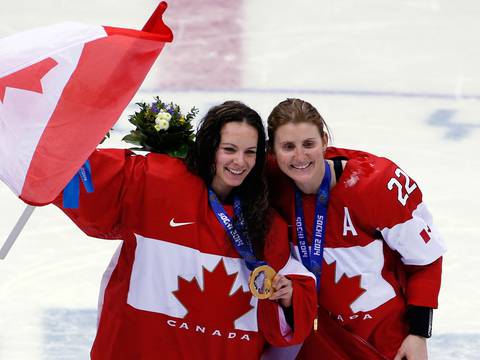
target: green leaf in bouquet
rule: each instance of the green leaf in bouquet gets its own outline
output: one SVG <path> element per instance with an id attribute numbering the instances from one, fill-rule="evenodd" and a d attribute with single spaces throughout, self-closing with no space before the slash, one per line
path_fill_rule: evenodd
<path id="1" fill-rule="evenodd" d="M 187 144 L 182 144 L 178 149 L 170 151 L 168 153 L 170 156 L 184 159 L 186 156 L 188 152 L 189 148 Z"/>
<path id="2" fill-rule="evenodd" d="M 142 134 L 138 132 L 135 130 L 130 132 L 132 133 L 128 134 L 122 138 L 122 141 L 124 141 L 131 144 L 140 146 L 143 145 L 142 142 Z"/>

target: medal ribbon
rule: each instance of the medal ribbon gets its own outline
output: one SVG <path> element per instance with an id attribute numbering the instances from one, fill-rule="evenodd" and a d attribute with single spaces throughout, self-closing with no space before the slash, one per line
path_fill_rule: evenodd
<path id="1" fill-rule="evenodd" d="M 245 261 L 247 268 L 252 272 L 256 267 L 267 264 L 266 262 L 258 260 L 253 253 L 253 249 L 247 233 L 245 224 L 241 209 L 241 203 L 239 197 L 234 197 L 234 202 L 233 206 L 234 212 L 238 220 L 239 220 L 235 227 L 232 220 L 228 215 L 213 190 L 209 188 L 209 202 L 219 222 L 222 224 L 230 238 L 235 248 Z"/>
<path id="2" fill-rule="evenodd" d="M 308 242 L 306 238 L 305 223 L 302 195 L 301 191 L 295 187 L 295 224 L 297 235 L 298 246 L 302 262 L 306 268 L 316 276 L 317 284 L 317 290 L 319 290 L 322 265 L 327 215 L 331 176 L 330 168 L 325 160 L 325 173 L 316 197 L 315 213 L 313 231 L 313 239 L 309 253 Z"/>
<path id="3" fill-rule="evenodd" d="M 69 182 L 63 191 L 63 208 L 78 208 L 79 204 L 80 186 L 80 179 L 84 185 L 87 192 L 90 193 L 94 191 L 94 189 L 91 174 L 91 167 L 88 159 L 86 162 L 74 176 Z"/>

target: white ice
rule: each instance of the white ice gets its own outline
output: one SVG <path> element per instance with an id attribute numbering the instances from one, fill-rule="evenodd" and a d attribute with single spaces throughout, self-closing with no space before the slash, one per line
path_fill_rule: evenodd
<path id="1" fill-rule="evenodd" d="M 137 95 L 116 126 L 108 146 L 127 146 L 119 140 L 129 129 L 125 116 L 134 110 L 133 102 L 140 100 L 150 101 L 155 94 L 188 108 L 195 105 L 204 113 L 207 108 L 226 99 L 239 99 L 254 107 L 265 117 L 276 103 L 287 97 L 302 97 L 317 106 L 332 130 L 334 145 L 362 149 L 392 158 L 417 181 L 449 248 L 444 261 L 444 274 L 439 308 L 434 314 L 434 336 L 429 341 L 430 359 L 478 359 L 480 350 L 480 255 L 479 186 L 480 164 L 478 147 L 480 143 L 480 48 L 475 40 L 480 32 L 480 2 L 473 0 L 348 0 L 244 1 L 237 19 L 239 31 L 225 31 L 210 24 L 235 2 L 172 0 L 164 21 L 171 24 L 176 36 L 175 42 L 167 47 Z M 54 207 L 37 208 L 6 260 L 0 262 L 0 360 L 86 359 L 95 333 L 97 292 L 102 274 L 118 242 L 87 238 Z M 156 0 L 140 0 L 121 2 L 112 0 L 54 1 L 2 0 L 0 37 L 37 26 L 66 20 L 125 27 L 140 28 L 156 5 Z M 204 79 L 204 87 L 189 87 L 197 75 L 190 66 L 183 69 L 175 66 L 181 59 L 186 63 L 200 57 L 218 65 L 233 61 L 237 63 L 240 80 L 236 86 L 222 86 L 222 78 Z M 0 242 L 6 238 L 25 205 L 13 195 L 5 185 L 0 184 Z M 241 44 L 241 55 L 222 50 L 212 51 L 212 44 L 221 43 L 226 37 Z M 188 24 L 195 21 L 211 25 L 201 35 L 189 31 Z M 178 81 L 179 86 L 163 86 L 161 79 L 168 75 Z M 175 74 L 164 74 L 163 69 L 176 69 Z M 185 10 L 183 3 L 195 4 Z"/>

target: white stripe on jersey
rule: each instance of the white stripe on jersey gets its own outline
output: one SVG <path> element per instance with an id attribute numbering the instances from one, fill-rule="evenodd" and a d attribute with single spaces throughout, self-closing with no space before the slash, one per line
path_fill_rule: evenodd
<path id="1" fill-rule="evenodd" d="M 233 295 L 241 286 L 243 291 L 249 292 L 248 280 L 250 273 L 244 264 L 244 259 L 234 258 L 204 253 L 192 248 L 168 242 L 135 235 L 137 243 L 131 277 L 127 303 L 137 309 L 155 312 L 178 318 L 182 318 L 187 314 L 187 310 L 175 296 L 172 292 L 178 290 L 178 277 L 190 281 L 195 278 L 200 288 L 204 289 L 203 269 L 213 271 L 222 259 L 223 260 L 227 274 L 237 274 L 229 295 Z M 252 331 L 258 331 L 257 316 L 257 306 L 258 300 L 252 296 L 250 303 L 253 308 L 235 321 L 235 328 L 239 330 Z"/>
<path id="2" fill-rule="evenodd" d="M 290 256 L 287 262 L 278 272 L 281 275 L 299 275 L 311 277 L 312 279 L 316 280 L 314 274 L 307 270 L 307 269 L 301 262 L 297 260 L 291 255 Z"/>
<path id="3" fill-rule="evenodd" d="M 395 296 L 395 292 L 392 286 L 382 276 L 382 270 L 384 266 L 383 244 L 383 240 L 371 240 L 373 241 L 365 246 L 340 247 L 334 248 L 325 247 L 324 252 L 324 259 L 327 264 L 332 265 L 335 261 L 335 283 L 338 283 L 344 275 L 350 278 L 356 276 L 360 276 L 360 287 L 365 290 L 350 306 L 353 313 L 370 311 L 382 305 Z M 298 247 L 295 246 L 295 254 L 299 257 Z"/>
<path id="4" fill-rule="evenodd" d="M 104 297 L 106 288 L 110 280 L 112 274 L 117 265 L 119 257 L 121 252 L 123 241 L 122 241 L 117 248 L 109 264 L 102 277 L 100 287 L 98 302 L 97 324 L 97 328 L 99 323 L 102 310 L 104 301 Z"/>
<path id="5" fill-rule="evenodd" d="M 384 228 L 379 230 L 389 247 L 399 252 L 402 257 L 402 262 L 407 265 L 426 265 L 435 261 L 445 253 L 446 247 L 441 236 L 433 224 L 432 216 L 423 202 L 412 212 L 412 218 L 391 228 Z"/>

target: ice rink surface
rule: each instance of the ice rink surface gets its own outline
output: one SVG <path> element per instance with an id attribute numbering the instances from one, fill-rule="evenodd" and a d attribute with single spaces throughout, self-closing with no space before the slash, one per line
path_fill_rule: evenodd
<path id="1" fill-rule="evenodd" d="M 155 94 L 188 108 L 198 106 L 202 115 L 210 106 L 228 99 L 238 99 L 254 107 L 265 119 L 273 106 L 287 97 L 300 97 L 317 106 L 331 128 L 334 146 L 356 148 L 387 156 L 396 162 L 417 181 L 448 247 L 444 262 L 444 272 L 439 311 L 434 312 L 433 337 L 429 341 L 430 359 L 478 359 L 480 351 L 480 251 L 479 188 L 480 164 L 478 147 L 480 143 L 480 48 L 474 40 L 480 32 L 480 2 L 472 0 L 402 0 L 272 1 L 171 0 L 164 20 L 174 31 L 175 41 L 167 46 L 134 100 L 150 101 Z M 0 360 L 86 359 L 95 333 L 97 293 L 101 277 L 118 243 L 85 237 L 56 207 L 38 207 L 6 260 L 0 261 Z M 140 29 L 157 4 L 157 0 L 135 0 L 120 2 L 111 0 L 57 1 L 2 0 L 1 37 L 35 27 L 67 20 Z M 5 239 L 25 206 L 5 185 L 0 184 L 0 242 Z M 125 117 L 136 109 L 132 103 L 117 124 L 106 147 L 126 147 L 119 139 L 130 129 Z"/>

